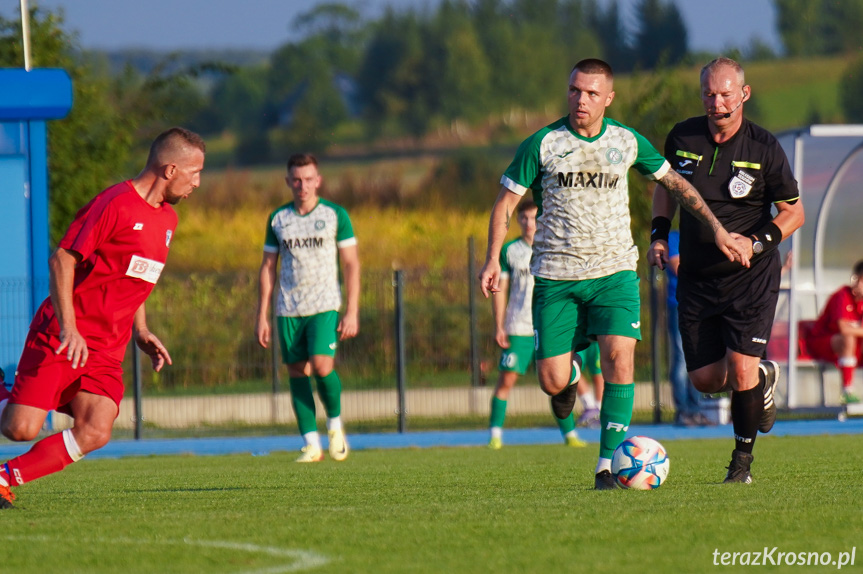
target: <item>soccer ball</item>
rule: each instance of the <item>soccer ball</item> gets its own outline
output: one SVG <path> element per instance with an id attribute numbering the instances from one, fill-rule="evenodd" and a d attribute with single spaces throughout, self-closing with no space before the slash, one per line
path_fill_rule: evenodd
<path id="1" fill-rule="evenodd" d="M 617 448 L 613 454 L 611 471 L 620 487 L 629 489 L 650 490 L 658 488 L 665 483 L 669 470 L 669 459 L 663 446 L 655 440 L 644 436 L 634 436 L 623 441 Z"/>

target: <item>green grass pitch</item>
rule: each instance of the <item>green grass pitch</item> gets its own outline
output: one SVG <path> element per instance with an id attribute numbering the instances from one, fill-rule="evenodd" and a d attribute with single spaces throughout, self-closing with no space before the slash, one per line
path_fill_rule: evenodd
<path id="1" fill-rule="evenodd" d="M 675 572 L 740 571 L 739 567 L 714 565 L 714 553 L 763 551 L 832 553 L 834 558 L 863 542 L 860 513 L 863 487 L 859 436 L 767 437 L 757 440 L 752 485 L 721 485 L 732 447 L 731 440 L 667 441 L 671 467 L 667 483 L 653 492 L 592 490 L 596 448 L 573 449 L 562 446 L 508 446 L 499 452 L 480 448 L 453 448 L 356 451 L 345 463 L 294 464 L 295 453 L 274 453 L 267 456 L 161 457 L 85 460 L 60 473 L 16 489 L 18 509 L 0 512 L 0 570 L 11 573 L 237 573 L 538 572 Z M 777 566 L 752 568 L 765 572 L 833 571 L 837 566 Z M 862 547 L 851 564 L 842 570 L 860 571 Z"/>

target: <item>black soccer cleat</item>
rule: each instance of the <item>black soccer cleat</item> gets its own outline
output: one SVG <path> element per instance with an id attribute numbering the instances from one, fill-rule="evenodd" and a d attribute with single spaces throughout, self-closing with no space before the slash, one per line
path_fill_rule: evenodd
<path id="1" fill-rule="evenodd" d="M 609 470 L 603 470 L 595 475 L 595 490 L 613 490 L 618 488 L 616 480 Z"/>
<path id="2" fill-rule="evenodd" d="M 573 411 L 577 398 L 577 382 L 571 384 L 558 394 L 551 397 L 550 401 L 552 411 L 555 417 L 559 419 L 566 419 Z"/>
<path id="3" fill-rule="evenodd" d="M 768 433 L 773 427 L 776 419 L 777 409 L 774 397 L 774 391 L 780 375 L 780 368 L 777 362 L 770 360 L 764 360 L 759 363 L 759 377 L 763 376 L 764 388 L 763 386 L 764 402 L 764 407 L 759 425 L 759 431 L 763 433 Z"/>
<path id="4" fill-rule="evenodd" d="M 727 468 L 728 472 L 723 484 L 736 483 L 750 484 L 753 480 L 749 469 L 754 458 L 753 455 L 735 449 L 732 453 L 732 460 Z"/>

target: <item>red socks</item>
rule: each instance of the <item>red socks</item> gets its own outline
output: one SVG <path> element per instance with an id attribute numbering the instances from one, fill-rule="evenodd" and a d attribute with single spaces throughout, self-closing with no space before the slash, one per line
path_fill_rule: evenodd
<path id="1" fill-rule="evenodd" d="M 34 444 L 30 450 L 24 454 L 12 459 L 0 466 L 0 476 L 6 479 L 10 486 L 20 485 L 59 471 L 74 462 L 67 449 L 62 432 L 50 436 Z"/>
<path id="2" fill-rule="evenodd" d="M 854 377 L 855 366 L 839 366 L 839 368 L 842 378 L 844 388 L 848 389 L 852 386 Z"/>

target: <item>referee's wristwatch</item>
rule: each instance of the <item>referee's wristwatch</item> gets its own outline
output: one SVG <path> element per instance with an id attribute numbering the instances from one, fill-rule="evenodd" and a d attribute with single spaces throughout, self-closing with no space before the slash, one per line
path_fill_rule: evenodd
<path id="1" fill-rule="evenodd" d="M 764 246 L 762 242 L 754 235 L 750 236 L 750 238 L 752 241 L 752 245 L 753 255 L 757 255 L 763 252 Z"/>

